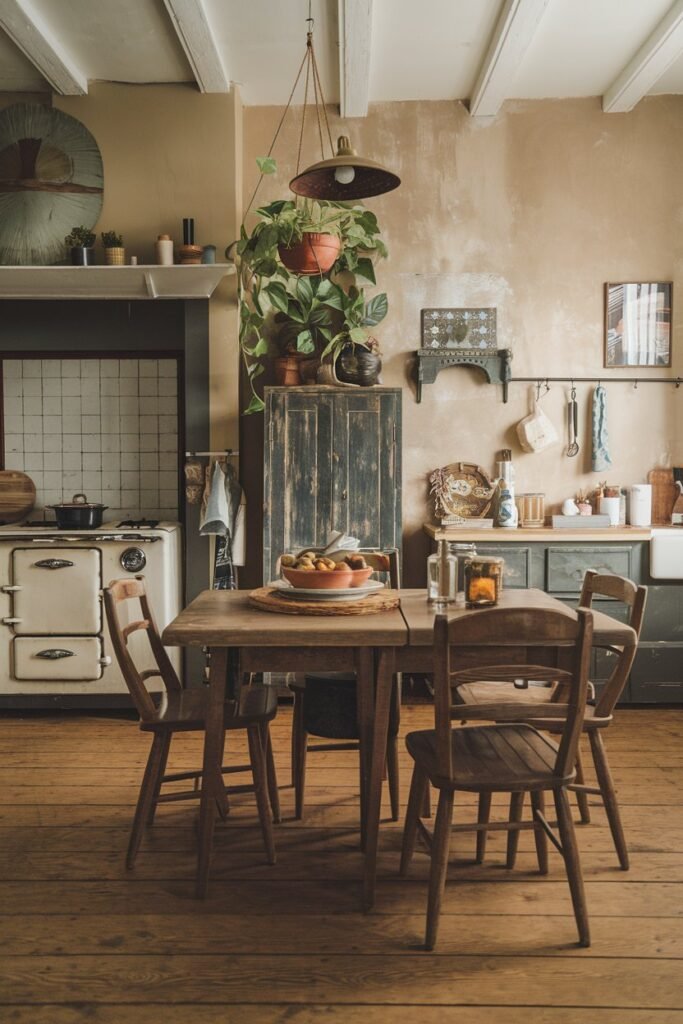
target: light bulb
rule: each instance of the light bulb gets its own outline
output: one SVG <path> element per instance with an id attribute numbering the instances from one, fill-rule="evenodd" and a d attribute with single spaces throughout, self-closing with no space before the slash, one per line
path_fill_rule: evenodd
<path id="1" fill-rule="evenodd" d="M 337 183 L 344 185 L 352 183 L 355 177 L 355 171 L 353 166 L 344 165 L 335 168 L 334 177 Z"/>

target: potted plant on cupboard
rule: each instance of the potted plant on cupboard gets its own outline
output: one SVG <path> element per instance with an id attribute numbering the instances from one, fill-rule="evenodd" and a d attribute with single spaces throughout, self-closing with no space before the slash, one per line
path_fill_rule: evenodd
<path id="1" fill-rule="evenodd" d="M 113 231 L 101 232 L 101 238 L 104 248 L 106 265 L 125 265 L 125 249 L 123 246 L 123 239 L 121 235 Z"/>
<path id="2" fill-rule="evenodd" d="M 242 226 L 240 239 L 235 246 L 239 275 L 240 344 L 252 392 L 246 413 L 262 411 L 263 402 L 255 387 L 256 380 L 263 372 L 276 342 L 280 360 L 288 359 L 286 370 L 288 381 L 295 381 L 295 362 L 298 358 L 300 367 L 307 363 L 309 377 L 311 363 L 319 363 L 323 352 L 336 342 L 337 349 L 346 323 L 344 310 L 348 273 L 371 284 L 375 284 L 374 261 L 387 255 L 375 215 L 360 204 L 278 200 L 257 209 L 258 221 L 250 233 Z M 335 240 L 318 247 L 318 239 L 306 238 L 312 234 L 331 236 Z M 292 251 L 303 245 L 305 260 L 301 263 Z M 264 174 L 271 172 L 262 159 L 258 164 Z M 292 270 L 291 266 L 301 267 L 300 273 Z M 274 160 L 268 163 L 274 170 Z"/>
<path id="3" fill-rule="evenodd" d="M 71 264 L 75 266 L 85 266 L 95 264 L 94 251 L 94 247 L 96 236 L 91 230 L 81 225 L 72 229 L 65 239 L 65 244 L 70 253 Z"/>
<path id="4" fill-rule="evenodd" d="M 364 289 L 351 285 L 347 291 L 340 289 L 340 309 L 343 319 L 341 329 L 328 343 L 322 353 L 322 360 L 327 359 L 328 374 L 330 382 L 334 381 L 368 387 L 377 383 L 382 365 L 379 343 L 369 330 L 379 324 L 388 314 L 388 301 L 386 293 L 380 293 L 367 300 Z"/>

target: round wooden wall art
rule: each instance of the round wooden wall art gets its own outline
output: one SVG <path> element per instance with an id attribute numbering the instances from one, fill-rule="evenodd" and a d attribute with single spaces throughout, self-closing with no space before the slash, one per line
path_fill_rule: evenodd
<path id="1" fill-rule="evenodd" d="M 62 112 L 40 104 L 16 104 L 0 111 L 0 265 L 42 265 L 63 262 L 66 256 L 64 240 L 73 227 L 82 226 L 91 229 L 99 219 L 103 198 L 103 171 L 101 155 L 94 138 L 82 123 Z"/>

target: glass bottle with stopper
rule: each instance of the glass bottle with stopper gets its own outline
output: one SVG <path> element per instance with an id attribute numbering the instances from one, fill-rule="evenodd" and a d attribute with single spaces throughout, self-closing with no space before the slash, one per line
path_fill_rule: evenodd
<path id="1" fill-rule="evenodd" d="M 440 539 L 437 543 L 437 552 L 429 555 L 427 562 L 427 598 L 429 602 L 438 606 L 443 606 L 456 601 L 457 587 L 457 558 L 449 549 L 448 542 Z"/>

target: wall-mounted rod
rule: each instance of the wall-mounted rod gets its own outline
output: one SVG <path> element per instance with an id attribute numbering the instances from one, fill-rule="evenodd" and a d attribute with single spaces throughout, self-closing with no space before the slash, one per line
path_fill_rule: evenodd
<path id="1" fill-rule="evenodd" d="M 239 457 L 239 451 L 232 449 L 225 449 L 218 451 L 185 451 L 185 458 L 202 457 Z"/>
<path id="2" fill-rule="evenodd" d="M 667 378 L 619 377 L 604 376 L 586 377 L 581 376 L 569 377 L 538 376 L 528 377 L 510 377 L 507 384 L 520 383 L 532 383 L 539 387 L 545 384 L 548 391 L 550 383 L 565 383 L 572 384 L 586 382 L 584 383 L 606 384 L 629 383 L 636 387 L 640 384 L 667 384 L 679 389 L 683 383 L 683 377 Z M 507 396 L 504 389 L 504 402 L 507 402 Z"/>

